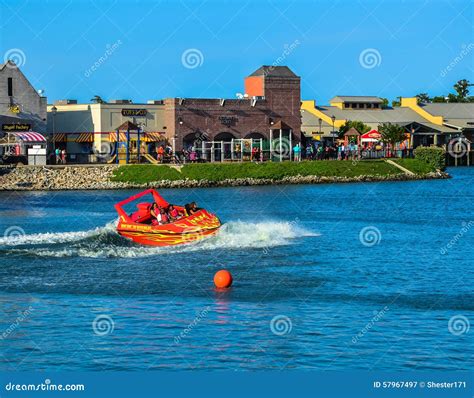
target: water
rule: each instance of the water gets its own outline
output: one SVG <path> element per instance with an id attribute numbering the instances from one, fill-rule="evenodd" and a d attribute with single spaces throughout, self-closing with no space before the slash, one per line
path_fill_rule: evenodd
<path id="1" fill-rule="evenodd" d="M 0 273 L 0 370 L 15 370 L 286 369 L 469 370 L 474 366 L 473 330 L 467 331 L 474 318 L 473 270 L 474 218 L 472 211 L 474 169 L 452 169 L 453 180 L 418 182 L 164 190 L 163 195 L 175 204 L 193 200 L 219 215 L 225 224 L 218 236 L 190 246 L 162 248 L 138 247 L 115 234 L 113 204 L 136 191 L 0 193 L 0 237 Z M 213 274 L 223 266 L 234 275 L 234 286 L 227 292 L 215 291 L 212 282 Z"/>

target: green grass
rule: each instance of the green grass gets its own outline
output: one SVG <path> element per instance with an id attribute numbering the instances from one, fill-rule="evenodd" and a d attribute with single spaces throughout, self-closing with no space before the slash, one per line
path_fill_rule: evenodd
<path id="1" fill-rule="evenodd" d="M 382 176 L 400 174 L 400 170 L 394 166 L 380 160 L 368 160 L 359 162 L 345 161 L 320 161 L 288 162 L 269 162 L 261 164 L 247 162 L 222 164 L 218 163 L 188 164 L 181 168 L 181 173 L 174 169 L 167 166 L 145 165 L 136 165 L 120 166 L 114 173 L 112 181 L 143 183 L 162 180 L 180 180 L 184 179 L 197 180 L 220 181 L 227 179 L 249 178 L 262 179 L 280 179 L 284 177 L 298 176 L 354 177 L 365 175 L 373 176 L 377 175 Z"/>
<path id="2" fill-rule="evenodd" d="M 418 159 L 414 158 L 416 159 L 391 159 L 395 162 L 405 168 L 415 173 L 416 174 L 426 174 L 430 172 L 435 172 L 436 168 L 428 163 L 427 163 L 422 160 Z"/>

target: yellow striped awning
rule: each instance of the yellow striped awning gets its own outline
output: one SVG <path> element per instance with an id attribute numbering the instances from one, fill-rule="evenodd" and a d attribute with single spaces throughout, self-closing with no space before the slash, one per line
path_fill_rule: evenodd
<path id="1" fill-rule="evenodd" d="M 112 132 L 110 133 L 109 134 L 109 142 L 116 142 L 117 140 L 117 134 L 116 132 Z M 119 135 L 119 141 L 122 142 L 126 142 L 127 140 L 126 133 L 124 132 L 120 132 Z"/>
<path id="2" fill-rule="evenodd" d="M 164 133 L 156 132 L 145 132 L 144 135 L 143 141 L 148 142 L 158 142 L 163 141 L 165 140 Z"/>
<path id="3" fill-rule="evenodd" d="M 75 142 L 80 143 L 90 143 L 94 141 L 93 133 L 80 133 L 80 134 L 75 140 Z"/>
<path id="4" fill-rule="evenodd" d="M 66 133 L 54 133 L 53 136 L 53 142 L 66 142 L 67 140 Z"/>

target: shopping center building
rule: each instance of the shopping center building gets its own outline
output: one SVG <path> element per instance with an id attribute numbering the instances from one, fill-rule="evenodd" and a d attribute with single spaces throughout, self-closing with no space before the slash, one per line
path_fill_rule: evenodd
<path id="1" fill-rule="evenodd" d="M 405 128 L 411 149 L 420 145 L 428 146 L 433 145 L 445 145 L 452 138 L 461 135 L 472 141 L 472 137 L 474 130 L 474 103 L 441 103 L 419 104 L 416 97 L 401 97 L 401 106 L 382 108 L 383 99 L 375 96 L 336 96 L 329 101 L 329 105 L 318 105 L 314 100 L 308 101 L 302 101 L 301 109 L 302 121 L 302 131 L 306 137 L 318 140 L 330 140 L 336 136 L 335 132 L 348 121 L 360 121 L 376 130 L 380 124 L 385 123 L 399 124 Z"/>
<path id="2" fill-rule="evenodd" d="M 138 151 L 154 154 L 157 145 L 167 142 L 177 151 L 194 147 L 202 157 L 210 160 L 215 158 L 226 159 L 232 157 L 237 147 L 242 149 L 247 143 L 251 146 L 257 143 L 263 148 L 269 141 L 276 142 L 277 149 L 282 141 L 290 147 L 301 140 L 300 87 L 300 78 L 285 66 L 262 66 L 244 80 L 244 93 L 230 99 L 224 98 L 207 99 L 197 98 L 172 98 L 135 103 L 129 100 L 109 100 L 105 103 L 79 104 L 74 100 L 61 100 L 48 107 L 48 131 L 52 133 L 55 146 L 66 149 L 71 156 L 94 156 L 107 150 L 107 144 L 125 149 L 128 155 L 125 160 L 132 162 Z"/>

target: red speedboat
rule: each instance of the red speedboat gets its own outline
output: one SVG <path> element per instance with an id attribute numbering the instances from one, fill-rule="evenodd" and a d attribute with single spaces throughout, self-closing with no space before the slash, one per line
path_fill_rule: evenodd
<path id="1" fill-rule="evenodd" d="M 137 203 L 137 210 L 129 215 L 122 207 L 141 198 L 147 195 L 151 195 L 155 203 L 161 208 L 168 208 L 169 203 L 160 196 L 158 192 L 152 189 L 147 190 L 115 204 L 115 208 L 119 215 L 119 220 L 117 228 L 117 232 L 121 235 L 130 239 L 139 244 L 158 246 L 167 246 L 176 245 L 194 242 L 208 236 L 216 234 L 221 224 L 218 217 L 204 209 L 200 209 L 193 214 L 188 216 L 184 207 L 173 205 L 183 216 L 175 221 L 162 225 L 158 225 L 150 213 L 152 202 L 143 202 Z"/>

